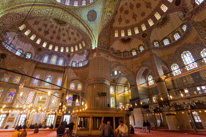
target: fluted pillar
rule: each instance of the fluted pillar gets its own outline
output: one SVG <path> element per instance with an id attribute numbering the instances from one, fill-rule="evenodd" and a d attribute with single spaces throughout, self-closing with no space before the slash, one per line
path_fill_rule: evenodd
<path id="1" fill-rule="evenodd" d="M 108 104 L 110 104 L 110 79 L 111 75 L 110 70 L 110 62 L 107 57 L 107 56 L 100 52 L 96 51 L 89 57 L 89 78 L 87 84 L 88 85 L 87 90 L 87 106 L 90 107 L 108 107 Z"/>

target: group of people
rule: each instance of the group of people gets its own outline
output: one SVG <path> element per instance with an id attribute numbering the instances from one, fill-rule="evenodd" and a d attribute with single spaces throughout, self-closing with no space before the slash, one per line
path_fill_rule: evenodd
<path id="1" fill-rule="evenodd" d="M 60 126 L 58 128 L 56 132 L 57 132 L 57 137 L 64 137 L 64 136 L 66 133 L 68 137 L 72 137 L 72 133 L 74 125 L 75 124 L 71 121 L 67 126 L 67 124 L 66 121 L 62 122 Z M 66 132 L 65 134 L 66 127 L 70 128 L 66 131 Z"/>
<path id="2" fill-rule="evenodd" d="M 115 137 L 114 136 L 116 133 L 118 137 L 127 137 L 128 135 L 128 129 L 127 125 L 124 124 L 123 121 L 120 121 L 120 125 L 118 127 L 115 131 L 114 133 L 113 128 L 110 124 L 110 121 L 107 121 L 107 124 L 105 124 L 105 121 L 103 121 L 99 128 L 99 129 L 101 132 L 100 136 L 103 137 L 113 137 L 111 136 Z"/>
<path id="3" fill-rule="evenodd" d="M 148 130 L 150 134 L 150 130 L 151 126 L 149 121 L 148 123 L 148 119 L 147 122 L 143 121 L 143 128 L 145 129 L 145 133 L 148 133 Z"/>

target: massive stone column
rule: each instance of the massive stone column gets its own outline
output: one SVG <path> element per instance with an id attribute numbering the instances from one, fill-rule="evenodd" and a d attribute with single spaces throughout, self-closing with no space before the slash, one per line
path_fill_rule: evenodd
<path id="1" fill-rule="evenodd" d="M 168 93 L 165 81 L 165 76 L 159 76 L 159 77 L 156 81 L 157 86 L 160 96 L 165 100 L 166 99 L 167 101 L 168 98 L 167 93 Z"/>
<path id="2" fill-rule="evenodd" d="M 87 90 L 87 106 L 88 108 L 95 107 L 108 107 L 108 104 L 110 104 L 110 79 L 111 75 L 110 70 L 110 62 L 107 55 L 104 54 L 99 52 L 100 51 L 95 51 L 89 58 L 89 78 L 87 84 L 88 85 Z"/>

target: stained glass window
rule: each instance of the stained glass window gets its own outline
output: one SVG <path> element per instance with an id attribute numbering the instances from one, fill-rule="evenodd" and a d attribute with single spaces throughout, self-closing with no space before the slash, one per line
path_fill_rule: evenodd
<path id="1" fill-rule="evenodd" d="M 157 47 L 159 47 L 159 43 L 156 41 L 155 43 L 154 41 L 154 46 Z"/>
<path id="2" fill-rule="evenodd" d="M 38 80 L 37 79 L 33 79 L 32 85 L 37 85 L 38 84 Z M 41 74 L 36 74 L 34 77 L 39 79 L 40 75 Z"/>
<path id="3" fill-rule="evenodd" d="M 125 31 L 123 30 L 121 30 L 121 37 L 124 37 L 125 35 Z"/>
<path id="4" fill-rule="evenodd" d="M 152 19 L 149 19 L 148 22 L 150 26 L 154 25 L 154 23 Z"/>
<path id="5" fill-rule="evenodd" d="M 41 40 L 39 37 L 38 40 L 35 42 L 38 44 L 40 44 Z"/>
<path id="6" fill-rule="evenodd" d="M 82 6 L 86 5 L 86 1 L 84 0 L 82 2 Z"/>
<path id="7" fill-rule="evenodd" d="M 115 30 L 115 37 L 118 37 L 118 30 Z"/>
<path id="8" fill-rule="evenodd" d="M 26 103 L 28 104 L 32 103 L 32 102 L 35 92 L 31 91 L 33 92 L 30 92 L 27 98 Z"/>
<path id="9" fill-rule="evenodd" d="M 78 90 L 82 90 L 82 84 L 79 83 L 77 88 Z"/>
<path id="10" fill-rule="evenodd" d="M 58 62 L 59 63 L 57 64 L 62 66 L 64 61 L 63 58 L 60 58 Z"/>
<path id="11" fill-rule="evenodd" d="M 87 46 L 86 45 L 84 41 L 82 41 L 83 47 Z"/>
<path id="12" fill-rule="evenodd" d="M 58 77 L 57 81 L 57 85 L 60 86 L 61 86 L 62 82 L 62 77 Z"/>
<path id="13" fill-rule="evenodd" d="M 168 7 L 166 5 L 162 4 L 161 7 L 162 11 L 166 12 L 168 9 Z"/>
<path id="14" fill-rule="evenodd" d="M 45 80 L 46 82 L 45 82 L 45 86 L 47 87 L 51 85 L 48 83 L 46 83 L 47 82 L 49 82 L 51 83 L 52 77 L 51 75 L 47 75 L 46 79 Z"/>
<path id="15" fill-rule="evenodd" d="M 174 1 L 172 0 L 167 0 L 171 3 Z"/>
<path id="16" fill-rule="evenodd" d="M 42 46 L 43 47 L 45 48 L 47 46 L 47 42 L 44 42 Z"/>
<path id="17" fill-rule="evenodd" d="M 4 103 L 12 103 L 14 97 L 16 93 L 16 89 L 14 88 L 10 89 L 9 90 L 6 97 L 4 101 Z"/>
<path id="18" fill-rule="evenodd" d="M 1 86 L 0 89 L 0 98 L 4 90 Z"/>
<path id="19" fill-rule="evenodd" d="M 36 35 L 34 34 L 29 38 L 32 40 L 34 40 L 36 37 Z"/>
<path id="20" fill-rule="evenodd" d="M 70 87 L 71 90 L 74 90 L 75 88 L 75 83 L 73 82 L 71 82 Z"/>
<path id="21" fill-rule="evenodd" d="M 6 48 L 10 51 L 13 49 L 13 45 L 10 45 Z"/>
<path id="22" fill-rule="evenodd" d="M 161 16 L 157 11 L 154 15 L 158 21 L 161 17 Z"/>
<path id="23" fill-rule="evenodd" d="M 13 78 L 13 83 L 19 83 L 21 78 L 21 76 L 20 75 L 16 75 L 14 79 Z"/>
<path id="24" fill-rule="evenodd" d="M 64 47 L 61 47 L 61 50 L 59 51 L 64 52 Z"/>
<path id="25" fill-rule="evenodd" d="M 48 49 L 51 50 L 52 50 L 53 46 L 54 45 L 50 44 Z"/>
<path id="26" fill-rule="evenodd" d="M 74 52 L 74 48 L 72 46 L 71 48 L 71 52 Z"/>
<path id="27" fill-rule="evenodd" d="M 136 50 L 132 50 L 132 55 L 135 56 L 136 54 Z"/>
<path id="28" fill-rule="evenodd" d="M 144 51 L 144 47 L 142 46 L 140 46 L 139 50 L 140 48 L 140 52 Z"/>
<path id="29" fill-rule="evenodd" d="M 78 1 L 74 1 L 74 6 L 78 6 Z"/>
<path id="30" fill-rule="evenodd" d="M 51 64 L 56 64 L 57 56 L 55 55 L 53 55 L 51 59 Z"/>
<path id="31" fill-rule="evenodd" d="M 206 64 L 206 49 L 204 49 L 201 51 L 201 55 L 205 62 Z"/>
<path id="32" fill-rule="evenodd" d="M 24 34 L 27 36 L 31 33 L 31 30 L 28 29 Z"/>
<path id="33" fill-rule="evenodd" d="M 58 46 L 55 46 L 55 51 L 58 51 Z"/>
<path id="34" fill-rule="evenodd" d="M 81 104 L 81 97 L 77 98 L 77 100 L 75 101 L 75 105 L 78 106 L 82 105 Z"/>
<path id="35" fill-rule="evenodd" d="M 168 39 L 164 39 L 163 42 L 165 46 L 170 44 L 169 40 Z"/>
<path id="36" fill-rule="evenodd" d="M 111 97 L 110 101 L 111 99 L 111 108 L 115 108 L 115 101 L 114 97 Z"/>
<path id="37" fill-rule="evenodd" d="M 70 0 L 66 0 L 65 5 L 70 5 Z"/>
<path id="38" fill-rule="evenodd" d="M 19 31 L 20 29 L 21 31 L 27 27 L 25 26 L 27 25 L 23 24 L 19 27 Z"/>
<path id="39" fill-rule="evenodd" d="M 31 57 L 31 53 L 27 53 L 26 56 L 27 59 L 30 59 Z"/>
<path id="40" fill-rule="evenodd" d="M 187 27 L 187 25 L 183 25 L 182 27 L 183 31 L 186 31 Z"/>
<path id="41" fill-rule="evenodd" d="M 195 2 L 199 5 L 205 0 L 195 0 Z"/>
<path id="42" fill-rule="evenodd" d="M 128 36 L 130 36 L 132 35 L 131 29 L 129 29 L 127 30 Z"/>
<path id="43" fill-rule="evenodd" d="M 154 83 L 153 77 L 150 75 L 148 77 L 148 82 L 149 86 L 153 85 Z"/>
<path id="44" fill-rule="evenodd" d="M 57 105 L 58 101 L 59 94 L 58 93 L 54 93 L 54 94 L 52 102 L 53 105 Z"/>
<path id="45" fill-rule="evenodd" d="M 73 96 L 71 93 L 70 95 L 68 95 L 67 105 L 70 106 L 72 106 Z"/>
<path id="46" fill-rule="evenodd" d="M 43 61 L 45 63 L 47 63 L 48 59 L 48 55 L 45 55 Z"/>
<path id="47" fill-rule="evenodd" d="M 79 62 L 79 67 L 82 67 L 82 62 Z"/>
<path id="48" fill-rule="evenodd" d="M 4 74 L 4 75 L 1 80 L 1 81 L 5 82 L 9 82 L 8 81 L 10 77 L 10 74 Z"/>
<path id="49" fill-rule="evenodd" d="M 147 29 L 145 24 L 142 24 L 141 27 L 144 32 L 146 29 Z"/>
<path id="50" fill-rule="evenodd" d="M 69 52 L 69 47 L 66 47 L 66 52 Z"/>
<path id="51" fill-rule="evenodd" d="M 197 67 L 197 64 L 194 59 L 191 53 L 192 52 L 186 51 L 184 51 L 181 55 L 181 57 L 187 69 L 188 70 L 189 70 L 193 69 Z"/>
<path id="52" fill-rule="evenodd" d="M 20 50 L 19 48 L 16 52 L 16 55 L 20 56 L 22 52 L 21 48 Z"/>
<path id="53" fill-rule="evenodd" d="M 180 70 L 178 65 L 177 64 L 173 64 L 171 67 L 172 71 L 173 71 L 173 75 L 176 76 L 180 74 L 181 74 L 181 70 Z"/>
<path id="54" fill-rule="evenodd" d="M 110 86 L 110 94 L 114 94 L 114 90 L 113 86 Z"/>
<path id="55" fill-rule="evenodd" d="M 175 40 L 178 40 L 180 37 L 179 33 L 175 33 L 174 36 Z"/>
<path id="56" fill-rule="evenodd" d="M 76 62 L 72 62 L 72 66 L 75 67 L 76 66 Z"/>
<path id="57" fill-rule="evenodd" d="M 135 27 L 134 29 L 136 35 L 137 33 L 138 35 L 139 31 L 138 27 Z"/>
<path id="58" fill-rule="evenodd" d="M 79 47 L 79 49 L 82 49 L 82 44 L 80 42 Z"/>

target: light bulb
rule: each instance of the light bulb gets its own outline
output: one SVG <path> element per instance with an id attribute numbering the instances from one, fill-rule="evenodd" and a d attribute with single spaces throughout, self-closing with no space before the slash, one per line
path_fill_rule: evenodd
<path id="1" fill-rule="evenodd" d="M 48 93 L 49 97 L 51 94 L 50 90 Z"/>
<path id="2" fill-rule="evenodd" d="M 70 97 L 67 95 L 66 98 L 67 99 Z"/>
<path id="3" fill-rule="evenodd" d="M 21 92 L 20 95 L 21 97 L 23 94 L 23 92 Z"/>
<path id="4" fill-rule="evenodd" d="M 5 108 L 7 106 L 5 105 L 2 107 Z"/>
<path id="5" fill-rule="evenodd" d="M 160 99 L 163 101 L 163 98 Z"/>
<path id="6" fill-rule="evenodd" d="M 84 105 L 84 102 L 82 102 L 82 105 Z"/>
<path id="7" fill-rule="evenodd" d="M 184 96 L 181 92 L 181 96 L 183 97 Z"/>
<path id="8" fill-rule="evenodd" d="M 78 103 L 78 99 L 76 99 L 76 103 Z"/>
<path id="9" fill-rule="evenodd" d="M 42 96 L 40 96 L 40 101 L 42 98 Z"/>

